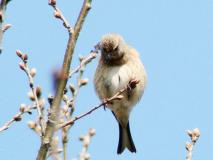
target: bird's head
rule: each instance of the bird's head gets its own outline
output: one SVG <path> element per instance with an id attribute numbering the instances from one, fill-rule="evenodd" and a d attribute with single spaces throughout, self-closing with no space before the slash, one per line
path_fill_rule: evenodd
<path id="1" fill-rule="evenodd" d="M 99 43 L 99 47 L 101 51 L 102 56 L 105 62 L 110 62 L 115 61 L 121 59 L 124 55 L 125 52 L 123 50 L 124 41 L 122 37 L 120 35 L 112 33 L 110 33 L 105 35 L 104 35 Z"/>

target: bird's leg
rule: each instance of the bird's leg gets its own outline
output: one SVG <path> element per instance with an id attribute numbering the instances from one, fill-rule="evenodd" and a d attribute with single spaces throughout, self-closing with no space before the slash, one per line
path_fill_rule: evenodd
<path id="1" fill-rule="evenodd" d="M 104 103 L 103 107 L 106 112 L 107 103 L 106 103 L 108 100 L 108 98 L 105 98 L 101 101 Z"/>
<path id="2" fill-rule="evenodd" d="M 128 101 L 131 97 L 132 91 L 136 86 L 139 82 L 139 80 L 138 80 L 134 78 L 130 80 L 127 86 L 127 95 Z"/>
<path id="3" fill-rule="evenodd" d="M 108 98 L 103 98 L 102 103 L 103 101 L 103 107 L 105 111 L 107 107 L 107 104 L 113 104 L 113 102 Z"/>

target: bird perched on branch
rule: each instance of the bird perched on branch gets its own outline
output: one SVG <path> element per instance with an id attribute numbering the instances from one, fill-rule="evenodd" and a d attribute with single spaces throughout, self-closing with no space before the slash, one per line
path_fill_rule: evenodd
<path id="1" fill-rule="evenodd" d="M 132 152 L 136 152 L 136 150 L 130 131 L 129 123 L 129 119 L 130 113 L 132 109 L 140 99 L 143 94 L 146 83 L 146 73 L 143 65 L 140 59 L 137 51 L 126 43 L 120 35 L 111 33 L 104 35 L 98 45 L 101 52 L 101 56 L 96 71 L 94 78 L 94 83 L 96 92 L 101 100 L 108 98 L 112 96 L 125 87 L 133 78 L 140 82 L 137 84 L 136 88 L 127 91 L 123 93 L 123 99 L 114 101 L 106 106 L 106 107 L 110 109 L 118 122 L 119 126 L 119 142 L 117 150 L 117 153 L 120 154 L 124 151 L 125 148 Z"/>

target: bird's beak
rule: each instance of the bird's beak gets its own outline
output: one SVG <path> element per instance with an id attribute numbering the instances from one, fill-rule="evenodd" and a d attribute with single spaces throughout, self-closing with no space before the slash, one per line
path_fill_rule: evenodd
<path id="1" fill-rule="evenodd" d="M 98 43 L 94 46 L 95 50 L 101 50 L 100 42 Z"/>

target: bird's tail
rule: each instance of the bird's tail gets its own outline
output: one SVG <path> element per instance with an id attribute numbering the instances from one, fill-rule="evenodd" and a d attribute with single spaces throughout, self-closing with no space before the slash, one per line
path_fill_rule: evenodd
<path id="1" fill-rule="evenodd" d="M 122 127 L 120 123 L 119 124 L 119 142 L 117 150 L 117 153 L 120 154 L 124 151 L 125 148 L 129 148 L 127 149 L 132 152 L 136 152 L 136 149 L 133 141 L 132 138 L 129 125 L 129 122 L 128 122 L 126 127 Z"/>

